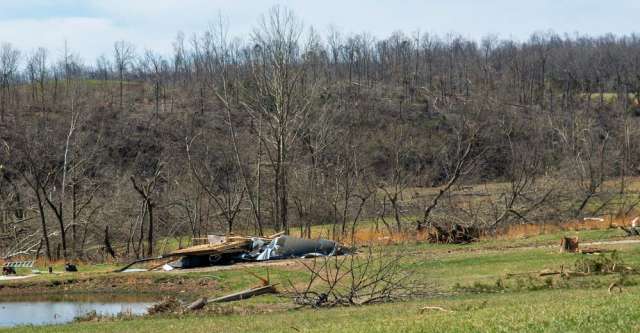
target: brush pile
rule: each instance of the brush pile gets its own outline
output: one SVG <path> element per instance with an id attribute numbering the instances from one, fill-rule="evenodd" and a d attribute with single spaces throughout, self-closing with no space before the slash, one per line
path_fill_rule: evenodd
<path id="1" fill-rule="evenodd" d="M 480 236 L 480 229 L 474 226 L 464 226 L 459 224 L 455 224 L 448 226 L 433 224 L 433 230 L 428 235 L 428 241 L 432 243 L 459 244 L 467 244 L 478 240 Z"/>

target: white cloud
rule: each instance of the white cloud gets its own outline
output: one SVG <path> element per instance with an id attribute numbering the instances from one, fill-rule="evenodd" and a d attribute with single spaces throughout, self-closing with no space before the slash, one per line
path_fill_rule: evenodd
<path id="1" fill-rule="evenodd" d="M 2 0 L 0 15 L 0 42 L 7 41 L 26 51 L 41 46 L 48 48 L 54 56 L 61 53 L 65 40 L 90 63 L 101 54 L 111 55 L 114 41 L 123 39 L 135 44 L 139 52 L 147 48 L 167 54 L 172 50 L 171 44 L 179 30 L 187 36 L 206 30 L 208 25 L 216 20 L 219 13 L 228 18 L 231 35 L 245 37 L 251 32 L 260 15 L 276 4 L 290 7 L 307 24 L 322 32 L 330 25 L 342 28 L 344 33 L 366 31 L 379 38 L 398 30 L 410 34 L 416 30 L 440 33 L 457 32 L 467 37 L 478 38 L 488 33 L 496 33 L 503 37 L 525 38 L 534 31 L 553 29 L 560 33 L 578 31 L 588 34 L 615 33 L 631 33 L 635 30 L 633 13 L 640 9 L 640 3 L 632 0 L 612 0 L 616 4 L 593 0 L 576 1 L 562 0 L 517 1 L 509 0 L 453 0 L 449 1 L 431 0 L 247 0 L 15 0 Z"/>
<path id="2" fill-rule="evenodd" d="M 64 48 L 64 42 L 67 41 L 71 49 L 81 53 L 84 59 L 91 61 L 98 55 L 106 50 L 110 46 L 104 42 L 125 34 L 124 31 L 114 26 L 109 20 L 101 18 L 67 17 L 69 18 L 33 19 L 24 19 L 0 21 L 0 41 L 9 43 L 26 52 L 39 47 L 46 47 L 50 52 L 52 57 L 60 56 Z"/>

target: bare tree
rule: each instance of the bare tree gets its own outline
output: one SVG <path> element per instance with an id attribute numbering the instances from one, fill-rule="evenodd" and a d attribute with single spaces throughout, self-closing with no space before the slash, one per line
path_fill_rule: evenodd
<path id="1" fill-rule="evenodd" d="M 211 167 L 205 164 L 200 167 L 196 166 L 191 155 L 191 148 L 193 144 L 193 140 L 187 143 L 186 148 L 189 166 L 194 177 L 202 188 L 216 205 L 220 211 L 215 216 L 223 216 L 225 221 L 228 233 L 232 233 L 235 221 L 237 216 L 240 211 L 246 192 L 246 188 L 242 184 L 239 173 L 243 171 L 235 169 L 235 163 L 225 155 L 221 165 Z"/>
<path id="2" fill-rule="evenodd" d="M 455 143 L 451 151 L 446 150 L 443 156 L 447 162 L 447 179 L 445 184 L 439 189 L 437 193 L 425 207 L 422 219 L 418 220 L 417 229 L 420 230 L 430 224 L 430 217 L 433 211 L 438 205 L 440 200 L 460 179 L 463 176 L 471 171 L 482 155 L 482 149 L 474 152 L 474 148 L 476 148 L 479 134 L 482 129 L 480 126 L 474 125 L 462 119 L 460 127 L 456 130 Z"/>
<path id="3" fill-rule="evenodd" d="M 42 48 L 38 48 L 28 59 L 27 65 L 27 69 L 31 86 L 31 99 L 33 104 L 39 102 L 41 111 L 44 115 L 47 107 L 46 100 L 46 85 L 49 75 L 49 71 L 47 65 L 47 57 L 48 53 L 46 49 Z"/>
<path id="4" fill-rule="evenodd" d="M 12 45 L 4 42 L 0 47 L 0 123 L 4 125 L 5 123 L 6 110 L 8 105 L 11 92 L 11 85 L 15 83 L 18 69 L 18 63 L 20 52 L 12 47 Z"/>
<path id="5" fill-rule="evenodd" d="M 241 103 L 255 119 L 262 117 L 266 124 L 266 133 L 261 137 L 273 171 L 274 215 L 281 230 L 289 232 L 289 198 L 288 179 L 291 167 L 294 145 L 299 139 L 301 130 L 307 118 L 307 114 L 312 110 L 312 97 L 315 92 L 314 82 L 305 81 L 306 68 L 300 55 L 301 51 L 302 24 L 290 10 L 274 7 L 260 22 L 259 28 L 254 31 L 252 39 L 255 44 L 254 55 L 251 65 L 251 73 L 254 83 L 246 93 L 247 99 Z"/>
<path id="6" fill-rule="evenodd" d="M 135 49 L 133 44 L 123 41 L 119 41 L 114 44 L 114 59 L 116 70 L 118 74 L 119 88 L 119 101 L 120 109 L 122 110 L 124 106 L 124 83 L 129 66 L 131 66 L 135 56 Z"/>
<path id="7" fill-rule="evenodd" d="M 154 249 L 154 209 L 156 206 L 155 196 L 159 186 L 159 183 L 162 179 L 162 172 L 163 164 L 159 163 L 152 177 L 148 180 L 141 184 L 136 180 L 134 176 L 129 177 L 134 188 L 141 198 L 143 203 L 144 210 L 142 216 L 142 222 L 144 222 L 144 216 L 148 213 L 147 250 L 147 256 L 152 256 Z M 140 243 L 143 237 L 143 232 L 142 231 L 140 234 Z M 141 231 L 142 227 L 145 223 L 141 223 Z"/>

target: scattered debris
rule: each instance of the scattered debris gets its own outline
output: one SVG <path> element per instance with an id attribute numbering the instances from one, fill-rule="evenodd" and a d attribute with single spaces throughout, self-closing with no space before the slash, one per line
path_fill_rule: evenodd
<path id="1" fill-rule="evenodd" d="M 561 265 L 560 270 L 544 269 L 540 271 L 517 273 L 507 273 L 506 276 L 508 278 L 528 275 L 541 277 L 557 275 L 565 278 L 585 276 L 590 276 L 594 274 L 618 274 L 637 273 L 638 271 L 627 265 L 623 261 L 615 250 L 608 251 L 603 251 L 603 255 L 586 256 L 582 256 L 573 264 L 573 270 L 566 269 L 564 265 Z M 605 254 L 604 253 L 609 251 L 610 255 Z"/>
<path id="2" fill-rule="evenodd" d="M 631 267 L 625 265 L 625 264 L 616 251 L 612 251 L 610 255 L 602 255 L 586 257 L 582 257 L 575 262 L 574 267 L 575 271 L 586 274 L 607 274 L 612 273 L 631 272 L 635 270 Z"/>
<path id="3" fill-rule="evenodd" d="M 454 312 L 454 311 L 442 308 L 443 307 L 435 306 L 424 306 L 426 307 L 422 307 L 419 312 L 421 314 L 427 311 L 428 310 L 435 310 L 443 312 L 451 313 Z"/>
<path id="4" fill-rule="evenodd" d="M 344 252 L 337 243 L 332 241 L 323 239 L 315 240 L 305 239 L 287 236 L 281 236 L 272 240 L 269 244 L 262 246 L 256 251 L 243 258 L 251 258 L 259 261 L 277 259 L 331 256 Z"/>
<path id="5" fill-rule="evenodd" d="M 169 259 L 153 267 L 153 269 L 163 267 L 166 271 L 168 266 L 175 268 L 189 268 L 216 265 L 232 264 L 239 261 L 257 261 L 292 258 L 298 258 L 339 255 L 348 251 L 339 244 L 333 241 L 321 239 L 315 240 L 305 239 L 288 236 L 279 233 L 268 237 L 224 236 L 211 236 L 207 238 L 210 243 L 192 246 L 187 248 L 177 250 L 158 257 L 145 258 L 134 261 L 115 272 L 131 271 L 128 269 L 134 265 L 140 263 L 165 259 Z M 177 258 L 181 258 L 177 261 L 173 261 Z"/>

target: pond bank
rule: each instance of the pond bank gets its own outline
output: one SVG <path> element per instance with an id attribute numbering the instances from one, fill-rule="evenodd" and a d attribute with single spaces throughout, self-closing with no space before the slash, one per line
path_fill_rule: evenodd
<path id="1" fill-rule="evenodd" d="M 127 316 L 138 316 L 146 314 L 148 309 L 158 301 L 158 297 L 153 297 L 149 295 L 129 295 L 90 293 L 92 294 L 76 294 L 5 296 L 0 303 L 0 327 L 12 327 L 22 325 L 51 325 L 69 323 L 79 317 L 94 316 L 114 317 Z"/>

